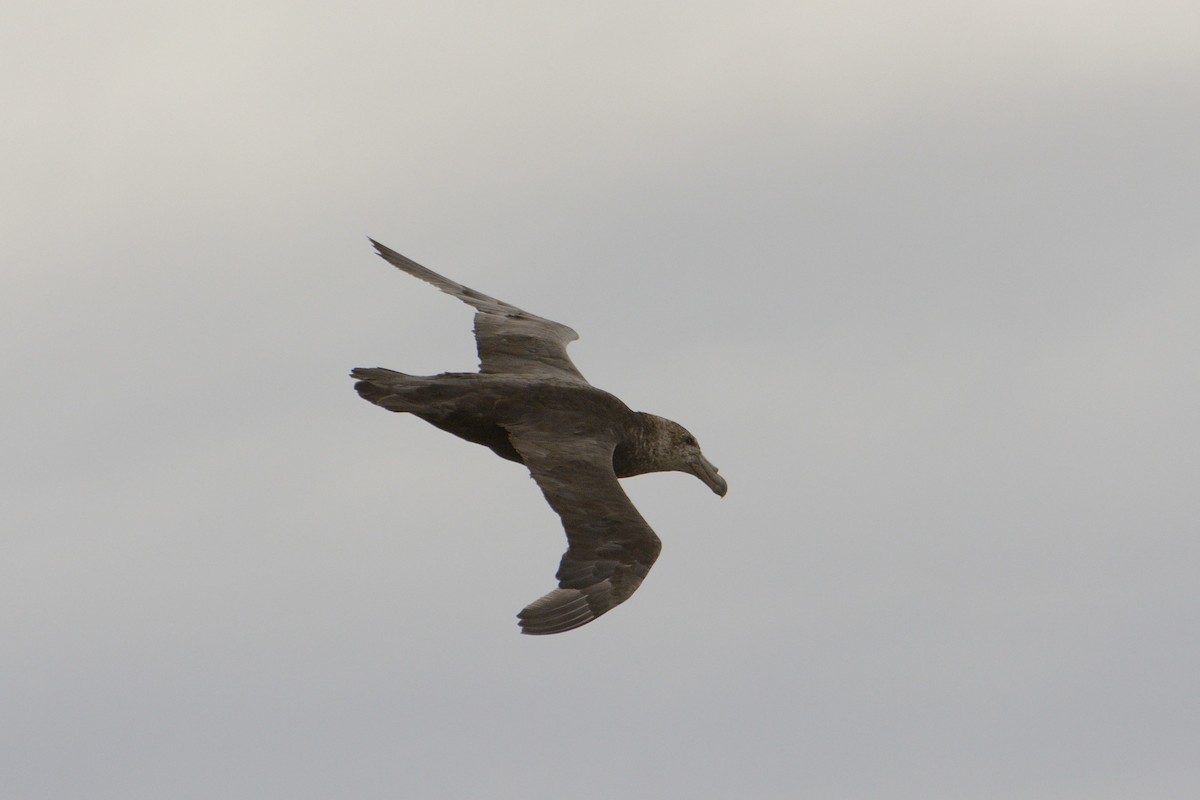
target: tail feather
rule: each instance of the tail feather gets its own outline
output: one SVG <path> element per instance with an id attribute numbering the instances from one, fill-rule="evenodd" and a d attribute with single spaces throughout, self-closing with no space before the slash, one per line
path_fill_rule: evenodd
<path id="1" fill-rule="evenodd" d="M 422 405 L 404 398 L 405 389 L 412 390 L 420 387 L 423 382 L 403 373 L 384 368 L 354 368 L 349 375 L 358 380 L 354 387 L 358 394 L 371 403 L 395 412 L 412 412 L 420 409 Z"/>
<path id="2" fill-rule="evenodd" d="M 350 376 L 356 379 L 367 381 L 379 381 L 411 379 L 413 376 L 397 371 L 385 368 L 377 367 L 375 368 L 356 368 L 352 369 Z"/>

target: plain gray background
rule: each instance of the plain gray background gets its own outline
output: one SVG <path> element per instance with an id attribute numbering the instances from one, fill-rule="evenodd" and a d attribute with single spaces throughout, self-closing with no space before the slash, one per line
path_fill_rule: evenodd
<path id="1" fill-rule="evenodd" d="M 1200 5 L 1188 2 L 512 3 L 240 2 L 11 4 L 0 15 L 4 171 L 0 180 L 3 526 L 0 559 L 0 795 L 23 800 L 337 798 L 810 798 L 1125 800 L 1195 797 L 1200 787 L 1200 621 L 1197 480 L 1200 476 Z M 573 359 L 594 384 L 693 429 L 732 487 L 723 501 L 685 474 L 642 476 L 624 485 L 665 542 L 663 557 L 633 600 L 590 626 L 550 639 L 518 636 L 514 613 L 549 588 L 564 542 L 558 522 L 521 466 L 357 399 L 346 371 L 379 364 L 418 374 L 475 368 L 469 309 L 374 257 L 366 234 L 466 284 L 578 329 Z"/>

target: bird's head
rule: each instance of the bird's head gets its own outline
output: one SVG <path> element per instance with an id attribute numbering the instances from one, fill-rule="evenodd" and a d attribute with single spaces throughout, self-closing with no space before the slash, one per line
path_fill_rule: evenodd
<path id="1" fill-rule="evenodd" d="M 727 492 L 727 482 L 718 474 L 719 470 L 703 454 L 695 437 L 681 425 L 670 420 L 652 415 L 645 414 L 652 422 L 653 434 L 649 445 L 653 453 L 652 457 L 659 471 L 679 471 L 693 474 L 701 480 L 716 494 L 723 497 Z"/>

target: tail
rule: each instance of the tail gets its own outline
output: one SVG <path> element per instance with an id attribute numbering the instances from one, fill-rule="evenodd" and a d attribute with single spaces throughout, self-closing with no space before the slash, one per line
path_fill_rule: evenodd
<path id="1" fill-rule="evenodd" d="M 354 368 L 349 375 L 358 381 L 354 387 L 358 394 L 367 401 L 386 409 L 396 412 L 414 412 L 422 409 L 424 405 L 411 396 L 416 391 L 428 385 L 428 379 L 416 377 L 385 368 Z"/>

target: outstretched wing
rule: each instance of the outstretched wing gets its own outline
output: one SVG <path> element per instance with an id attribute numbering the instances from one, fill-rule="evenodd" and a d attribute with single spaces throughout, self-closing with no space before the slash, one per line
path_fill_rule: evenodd
<path id="1" fill-rule="evenodd" d="M 578 338 L 578 334 L 568 326 L 528 313 L 519 308 L 476 291 L 435 273 L 412 260 L 371 239 L 380 256 L 399 269 L 432 284 L 447 293 L 476 308 L 474 329 L 482 372 L 489 374 L 513 374 L 557 378 L 586 383 L 585 379 L 572 363 L 566 352 L 567 345 Z"/>
<path id="2" fill-rule="evenodd" d="M 558 427 L 531 427 L 506 424 L 512 444 L 520 454 L 551 507 L 560 515 L 569 544 L 556 574 L 560 586 L 529 605 L 518 614 L 523 634 L 553 634 L 583 626 L 629 598 L 642 582 L 661 550 L 661 542 L 621 488 L 611 465 L 616 436 L 609 434 L 571 434 Z"/>

